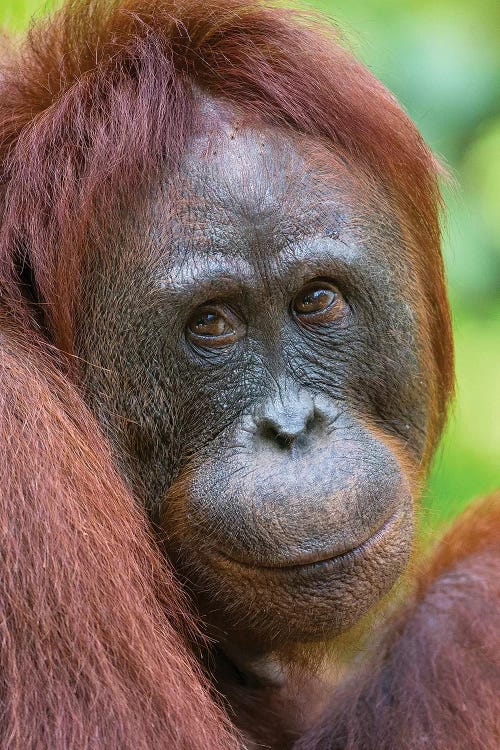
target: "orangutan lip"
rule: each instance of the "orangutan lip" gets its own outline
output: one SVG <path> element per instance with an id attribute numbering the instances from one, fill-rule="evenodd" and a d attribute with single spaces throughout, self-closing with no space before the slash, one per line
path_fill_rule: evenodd
<path id="1" fill-rule="evenodd" d="M 240 560 L 224 555 L 226 560 L 244 567 L 266 571 L 305 571 L 331 564 L 338 564 L 355 560 L 366 552 L 381 539 L 393 524 L 399 514 L 395 510 L 378 528 L 375 532 L 354 547 L 339 552 L 325 551 L 304 554 L 299 557 L 292 558 L 270 564 L 261 564 L 257 561 L 253 562 Z"/>

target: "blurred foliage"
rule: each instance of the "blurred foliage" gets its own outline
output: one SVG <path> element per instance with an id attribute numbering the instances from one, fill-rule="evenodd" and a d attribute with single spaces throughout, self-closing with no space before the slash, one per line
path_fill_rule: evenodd
<path id="1" fill-rule="evenodd" d="M 472 497 L 500 485 L 500 3 L 495 0 L 413 0 L 310 0 L 308 6 L 321 10 L 338 23 L 352 49 L 396 95 L 455 179 L 445 186 L 447 216 L 444 225 L 444 249 L 453 308 L 457 359 L 457 400 L 428 486 L 427 503 L 433 523 L 451 517 Z M 38 0 L 1 0 L 0 23 L 15 31 L 24 28 L 33 12 L 38 14 L 48 7 Z"/>

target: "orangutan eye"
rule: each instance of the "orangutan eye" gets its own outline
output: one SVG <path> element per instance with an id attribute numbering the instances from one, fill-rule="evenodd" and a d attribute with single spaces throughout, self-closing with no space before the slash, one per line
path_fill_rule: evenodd
<path id="1" fill-rule="evenodd" d="M 314 324 L 318 323 L 321 324 L 328 323 L 337 319 L 341 316 L 345 309 L 345 303 L 342 296 L 336 287 L 325 281 L 317 281 L 306 285 L 294 298 L 292 304 L 292 311 L 294 316 L 301 322 Z"/>
<path id="2" fill-rule="evenodd" d="M 220 308 L 213 306 L 203 306 L 196 309 L 188 321 L 186 330 L 188 338 L 194 343 L 199 346 L 206 347 L 218 347 L 227 346 L 235 343 L 241 337 L 244 328 L 233 312 L 225 308 Z"/>

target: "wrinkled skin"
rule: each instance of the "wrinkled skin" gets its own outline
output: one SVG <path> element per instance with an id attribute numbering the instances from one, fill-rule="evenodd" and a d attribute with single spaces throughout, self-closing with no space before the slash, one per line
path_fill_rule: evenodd
<path id="1" fill-rule="evenodd" d="M 429 408 L 427 375 L 419 351 L 417 301 L 419 293 L 396 219 L 381 188 L 349 161 L 322 146 L 239 122 L 236 114 L 212 102 L 184 157 L 180 174 L 168 175 L 143 207 L 124 221 L 122 235 L 109 238 L 107 257 L 94 262 L 85 285 L 78 354 L 84 360 L 86 397 L 110 436 L 120 468 L 163 532 L 167 551 L 222 648 L 245 665 L 245 654 L 266 653 L 298 642 L 326 641 L 347 630 L 390 590 L 406 565 L 412 540 L 415 475 L 424 455 Z M 312 283 L 321 300 L 333 298 L 329 320 L 297 315 L 295 309 Z M 193 335 L 193 330 L 206 330 L 207 301 L 215 330 L 232 331 L 227 340 Z"/>

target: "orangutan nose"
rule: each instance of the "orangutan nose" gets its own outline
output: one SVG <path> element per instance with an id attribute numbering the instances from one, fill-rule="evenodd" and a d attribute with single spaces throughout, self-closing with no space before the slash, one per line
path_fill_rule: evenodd
<path id="1" fill-rule="evenodd" d="M 278 395 L 266 401 L 255 416 L 255 422 L 258 438 L 277 447 L 281 450 L 286 450 L 291 448 L 310 434 L 321 420 L 321 413 L 316 409 L 312 396 L 306 391 L 289 392 Z"/>

